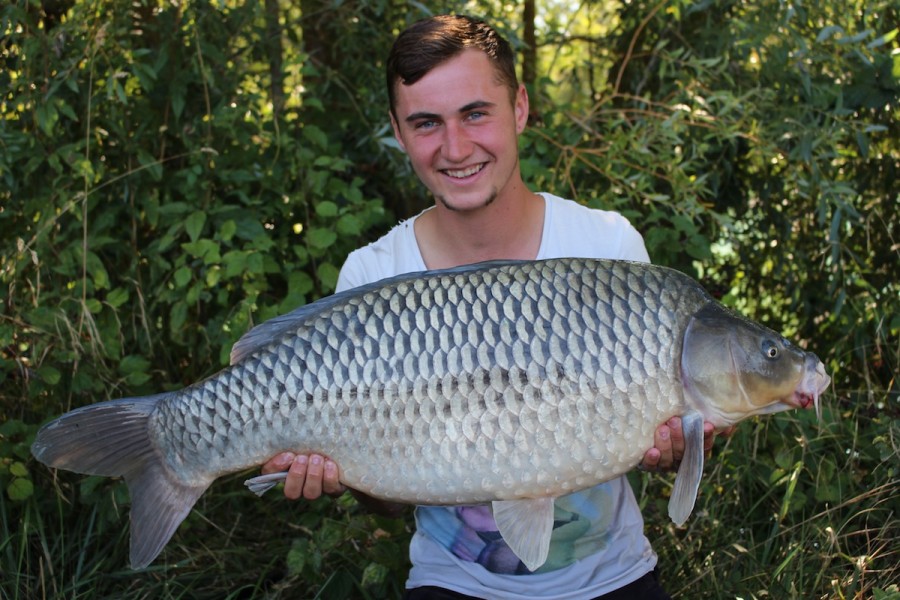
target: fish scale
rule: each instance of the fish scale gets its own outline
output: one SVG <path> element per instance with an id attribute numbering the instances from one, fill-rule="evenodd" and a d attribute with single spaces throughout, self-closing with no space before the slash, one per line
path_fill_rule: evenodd
<path id="1" fill-rule="evenodd" d="M 654 428 L 674 415 L 683 415 L 687 455 L 677 478 L 669 513 L 680 523 L 689 515 L 702 469 L 702 419 L 723 427 L 748 415 L 786 410 L 811 397 L 815 406 L 829 379 L 817 357 L 790 346 L 782 337 L 721 308 L 695 281 L 676 271 L 646 264 L 586 259 L 559 259 L 543 261 L 505 261 L 395 277 L 328 297 L 255 327 L 234 346 L 231 366 L 203 381 L 173 393 L 94 404 L 68 413 L 41 429 L 31 450 L 47 465 L 88 473 L 125 477 L 132 494 L 132 565 L 139 568 L 153 560 L 204 490 L 219 476 L 258 465 L 282 450 L 323 453 L 339 464 L 344 485 L 387 500 L 420 504 L 467 504 L 491 502 L 500 533 L 531 570 L 544 562 L 553 520 L 553 498 L 619 476 L 635 466 L 653 443 Z M 776 368 L 751 364 L 740 373 L 725 348 L 738 347 L 749 362 L 769 360 L 759 356 L 760 343 L 776 344 L 787 358 Z M 247 483 L 264 492 L 279 476 L 267 475 Z M 764 379 L 738 388 L 723 387 L 747 377 Z M 751 404 L 732 408 L 734 398 Z"/>

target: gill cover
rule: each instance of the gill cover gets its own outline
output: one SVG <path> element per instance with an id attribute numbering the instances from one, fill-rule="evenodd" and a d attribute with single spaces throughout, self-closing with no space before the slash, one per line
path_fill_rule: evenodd
<path id="1" fill-rule="evenodd" d="M 794 408 L 790 402 L 803 376 L 806 363 L 806 353 L 790 344 L 783 336 L 726 309 L 717 303 L 711 302 L 699 310 L 692 318 L 685 332 L 682 354 L 682 373 L 686 396 L 690 405 L 718 428 L 724 428 L 752 415 L 772 413 Z"/>

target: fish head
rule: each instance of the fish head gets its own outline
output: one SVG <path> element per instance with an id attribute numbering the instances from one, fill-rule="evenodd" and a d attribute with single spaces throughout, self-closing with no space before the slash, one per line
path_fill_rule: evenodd
<path id="1" fill-rule="evenodd" d="M 721 429 L 753 415 L 774 413 L 795 408 L 814 407 L 820 418 L 819 397 L 831 381 L 817 356 L 794 345 L 778 333 L 728 310 L 716 303 L 709 303 L 694 314 L 685 332 L 682 354 L 682 375 L 687 401 L 707 419 Z"/>

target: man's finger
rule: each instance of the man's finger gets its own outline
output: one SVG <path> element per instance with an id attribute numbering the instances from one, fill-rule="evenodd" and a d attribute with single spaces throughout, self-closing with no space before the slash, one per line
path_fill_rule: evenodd
<path id="1" fill-rule="evenodd" d="M 664 424 L 657 428 L 654 437 L 655 448 L 659 451 L 660 455 L 657 464 L 657 468 L 663 470 L 671 468 L 674 461 L 673 450 L 673 431 L 669 426 Z"/>
<path id="2" fill-rule="evenodd" d="M 324 463 L 323 486 L 323 490 L 326 494 L 333 495 L 339 495 L 345 492 L 346 488 L 340 482 L 337 464 L 326 458 Z"/>
<path id="3" fill-rule="evenodd" d="M 666 424 L 670 432 L 671 462 L 665 465 L 666 468 L 682 460 L 684 453 L 685 444 L 682 427 L 682 422 L 680 417 L 671 417 Z"/>
<path id="4" fill-rule="evenodd" d="M 716 434 L 714 424 L 705 421 L 704 426 L 704 451 L 707 455 L 711 453 L 713 447 Z"/>
<path id="5" fill-rule="evenodd" d="M 306 472 L 306 479 L 303 488 L 303 497 L 309 500 L 314 500 L 321 496 L 322 491 L 324 468 L 324 459 L 321 455 L 314 454 L 310 455 Z"/>
<path id="6" fill-rule="evenodd" d="M 294 460 L 295 456 L 292 452 L 284 452 L 275 456 L 261 466 L 261 474 L 265 475 L 287 470 Z"/>
<path id="7" fill-rule="evenodd" d="M 657 471 L 660 459 L 660 452 L 656 447 L 648 449 L 643 459 L 638 468 L 643 471 Z"/>
<path id="8" fill-rule="evenodd" d="M 300 498 L 303 494 L 304 486 L 309 458 L 305 455 L 297 455 L 290 466 L 284 488 L 284 494 L 288 499 L 295 500 Z"/>

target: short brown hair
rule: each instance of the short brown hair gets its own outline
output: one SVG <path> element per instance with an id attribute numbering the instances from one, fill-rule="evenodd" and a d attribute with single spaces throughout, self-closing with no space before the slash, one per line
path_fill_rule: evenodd
<path id="1" fill-rule="evenodd" d="M 518 89 L 518 82 L 515 70 L 514 55 L 509 43 L 485 22 L 463 15 L 442 15 L 418 21 L 402 32 L 394 42 L 386 64 L 386 78 L 390 109 L 395 118 L 395 84 L 413 85 L 434 68 L 469 48 L 481 50 L 488 56 L 495 68 L 498 83 L 509 87 L 511 102 L 514 102 Z"/>

